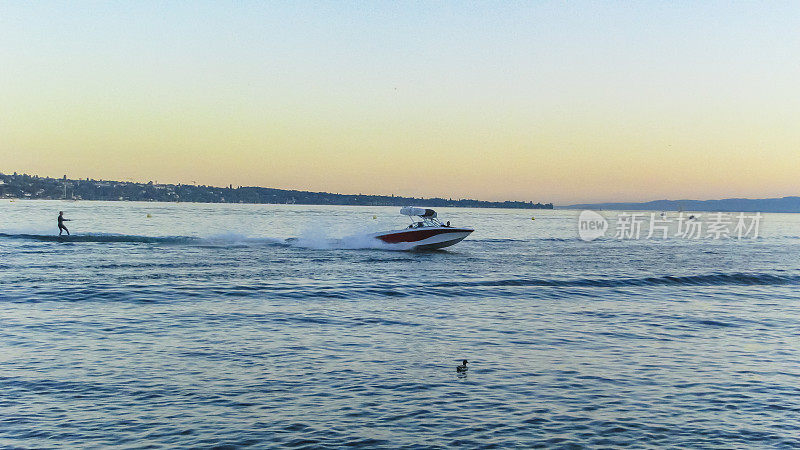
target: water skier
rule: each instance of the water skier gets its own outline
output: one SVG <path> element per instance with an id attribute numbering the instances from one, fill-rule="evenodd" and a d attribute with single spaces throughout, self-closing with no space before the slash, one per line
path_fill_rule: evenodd
<path id="1" fill-rule="evenodd" d="M 58 220 L 59 236 L 61 236 L 63 231 L 66 231 L 69 237 L 70 233 L 66 226 L 65 226 L 63 222 L 66 221 L 70 221 L 70 219 L 65 219 L 63 216 L 63 211 L 59 212 Z"/>

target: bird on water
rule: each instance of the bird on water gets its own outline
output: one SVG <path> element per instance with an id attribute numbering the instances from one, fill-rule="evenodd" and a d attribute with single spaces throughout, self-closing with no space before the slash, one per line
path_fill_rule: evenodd
<path id="1" fill-rule="evenodd" d="M 457 372 L 465 372 L 468 370 L 467 363 L 468 365 L 468 361 L 465 359 L 464 359 L 461 365 L 457 366 L 456 369 Z"/>

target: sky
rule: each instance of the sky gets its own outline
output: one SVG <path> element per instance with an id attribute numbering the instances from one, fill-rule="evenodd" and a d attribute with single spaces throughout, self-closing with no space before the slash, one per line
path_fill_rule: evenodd
<path id="1" fill-rule="evenodd" d="M 0 1 L 0 173 L 20 172 L 58 177 L 275 187 L 317 191 L 569 203 L 800 195 L 800 2 L 710 1 L 567 2 L 315 1 L 106 1 L 34 2 Z"/>

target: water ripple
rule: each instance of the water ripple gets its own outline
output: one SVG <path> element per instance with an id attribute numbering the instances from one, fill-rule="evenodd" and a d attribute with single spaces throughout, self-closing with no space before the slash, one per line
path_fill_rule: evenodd
<path id="1" fill-rule="evenodd" d="M 800 292 L 800 223 L 790 222 L 769 238 L 744 242 L 626 242 L 610 239 L 589 243 L 577 240 L 570 212 L 556 212 L 523 228 L 512 211 L 468 211 L 477 222 L 475 235 L 449 251 L 411 254 L 331 245 L 307 249 L 283 238 L 229 236 L 217 223 L 279 227 L 281 223 L 318 222 L 331 215 L 344 224 L 360 209 L 304 209 L 293 206 L 104 204 L 77 202 L 73 208 L 87 207 L 102 225 L 123 217 L 127 235 L 94 232 L 64 239 L 31 232 L 0 234 L 0 443 L 11 448 L 94 447 L 182 447 L 549 448 L 660 447 L 683 448 L 800 448 L 800 345 Z M 150 208 L 171 208 L 158 227 L 136 224 Z M 64 205 L 42 202 L 26 206 L 36 213 L 6 211 L 24 219 Z M 191 237 L 195 227 L 213 229 L 206 237 Z M 467 373 L 455 372 L 462 359 L 470 360 Z M 177 236 L 148 237 L 156 228 Z"/>

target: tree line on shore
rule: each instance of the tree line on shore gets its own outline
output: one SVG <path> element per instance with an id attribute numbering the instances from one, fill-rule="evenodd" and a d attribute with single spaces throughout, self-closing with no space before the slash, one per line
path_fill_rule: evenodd
<path id="1" fill-rule="evenodd" d="M 553 203 L 538 203 L 518 201 L 506 201 L 498 202 L 467 199 L 423 198 L 386 195 L 342 194 L 257 187 L 247 187 L 237 186 L 219 187 L 202 185 L 142 183 L 127 181 L 116 181 L 85 179 L 54 178 L 15 173 L 10 175 L 0 173 L 0 198 L 42 199 L 99 200 L 108 201 L 148 201 L 171 202 L 284 204 L 332 205 L 399 206 L 418 204 L 431 207 L 471 207 L 537 209 L 553 209 Z"/>

